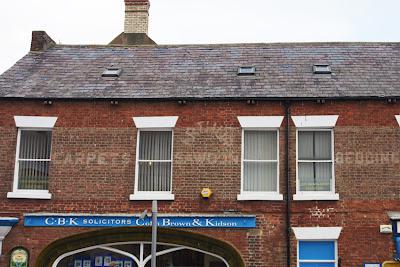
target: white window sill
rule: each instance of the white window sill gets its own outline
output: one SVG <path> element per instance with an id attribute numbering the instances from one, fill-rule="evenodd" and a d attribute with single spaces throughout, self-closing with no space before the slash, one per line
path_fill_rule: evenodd
<path id="1" fill-rule="evenodd" d="M 165 200 L 170 201 L 174 200 L 174 194 L 167 192 L 138 192 L 134 194 L 132 194 L 129 196 L 129 200 Z"/>
<path id="2" fill-rule="evenodd" d="M 48 200 L 52 198 L 52 194 L 51 194 L 47 191 L 41 191 L 35 192 L 35 190 L 30 190 L 32 191 L 22 191 L 8 192 L 7 194 L 7 198 L 14 199 L 39 199 Z"/>
<path id="3" fill-rule="evenodd" d="M 262 201 L 266 200 L 273 201 L 279 201 L 283 200 L 283 195 L 281 194 L 270 192 L 261 192 L 253 193 L 255 192 L 247 193 L 249 192 L 244 192 L 241 194 L 237 195 L 237 200 L 240 201 L 255 201 L 259 200 Z"/>
<path id="4" fill-rule="evenodd" d="M 317 192 L 315 193 L 307 193 L 309 194 L 300 193 L 293 195 L 293 200 L 298 201 L 318 200 L 325 200 L 330 201 L 328 200 L 335 201 L 339 200 L 339 194 L 335 193 L 319 194 Z"/>

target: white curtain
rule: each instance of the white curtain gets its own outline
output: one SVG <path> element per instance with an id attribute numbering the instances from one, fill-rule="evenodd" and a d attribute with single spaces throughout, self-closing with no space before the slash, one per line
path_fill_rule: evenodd
<path id="1" fill-rule="evenodd" d="M 18 189 L 48 190 L 48 181 L 51 147 L 51 131 L 31 131 L 21 130 L 18 166 Z"/>
<path id="2" fill-rule="evenodd" d="M 141 131 L 139 138 L 139 168 L 138 191 L 171 191 L 171 186 L 172 148 L 172 131 Z"/>
<path id="3" fill-rule="evenodd" d="M 331 131 L 298 131 L 298 172 L 300 191 L 331 191 L 332 167 L 332 149 Z M 331 161 L 329 162 L 317 162 L 319 161 Z"/>
<path id="4" fill-rule="evenodd" d="M 244 131 L 244 157 L 243 168 L 244 166 L 243 175 L 244 183 L 243 187 L 244 191 L 277 191 L 277 168 L 278 164 L 277 159 L 277 131 Z"/>

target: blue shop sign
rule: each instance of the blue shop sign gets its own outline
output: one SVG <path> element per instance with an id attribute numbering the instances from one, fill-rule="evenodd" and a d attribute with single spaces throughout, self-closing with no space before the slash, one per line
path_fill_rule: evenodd
<path id="1" fill-rule="evenodd" d="M 24 215 L 24 226 L 29 227 L 124 227 L 151 226 L 151 217 L 141 218 L 139 216 L 111 215 L 38 215 Z M 158 218 L 158 227 L 179 228 L 256 228 L 256 216 L 164 216 L 160 215 Z"/>

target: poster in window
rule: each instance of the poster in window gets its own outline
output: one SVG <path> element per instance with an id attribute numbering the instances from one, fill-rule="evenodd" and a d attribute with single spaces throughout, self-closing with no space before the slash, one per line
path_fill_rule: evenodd
<path id="1" fill-rule="evenodd" d="M 13 267 L 27 267 L 28 265 L 29 259 L 29 255 L 28 251 L 24 248 L 16 248 L 12 251 L 10 259 L 10 266 Z"/>
<path id="2" fill-rule="evenodd" d="M 84 260 L 83 263 L 83 267 L 91 267 L 91 261 L 89 260 Z"/>
<path id="3" fill-rule="evenodd" d="M 109 266 L 111 262 L 112 261 L 111 256 L 105 256 L 104 259 L 104 266 Z"/>
<path id="4" fill-rule="evenodd" d="M 124 267 L 132 267 L 132 262 L 130 261 L 125 261 L 124 263 Z"/>
<path id="5" fill-rule="evenodd" d="M 95 259 L 95 265 L 96 267 L 98 266 L 102 267 L 103 265 L 103 257 L 101 256 L 96 256 Z"/>
<path id="6" fill-rule="evenodd" d="M 74 267 L 82 267 L 82 260 L 75 260 L 74 265 Z"/>

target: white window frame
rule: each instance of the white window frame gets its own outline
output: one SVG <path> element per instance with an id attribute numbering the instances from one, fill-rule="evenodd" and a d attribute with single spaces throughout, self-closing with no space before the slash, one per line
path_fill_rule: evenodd
<path id="1" fill-rule="evenodd" d="M 319 242 L 319 241 L 326 242 L 334 242 L 335 248 L 335 260 L 302 260 L 301 263 L 335 263 L 335 267 L 338 267 L 338 245 L 337 241 L 339 238 L 342 228 L 343 227 L 292 227 L 294 233 L 297 240 L 297 267 L 301 266 L 300 265 L 299 252 L 300 245 L 300 241 L 304 241 Z"/>
<path id="2" fill-rule="evenodd" d="M 293 200 L 299 201 L 314 200 L 339 200 L 339 194 L 336 193 L 335 171 L 334 132 L 334 128 L 338 119 L 339 115 L 323 115 L 321 116 L 292 116 L 292 119 L 296 126 L 296 194 L 293 195 Z M 330 191 L 300 191 L 299 175 L 299 159 L 298 155 L 299 149 L 299 131 L 327 131 L 331 132 L 331 160 L 301 160 L 300 162 L 332 162 L 332 182 Z"/>
<path id="3" fill-rule="evenodd" d="M 175 196 L 172 192 L 173 178 L 173 166 L 174 128 L 178 118 L 177 116 L 163 117 L 135 117 L 133 118 L 135 125 L 137 129 L 136 156 L 135 167 L 135 172 L 134 193 L 129 196 L 129 200 L 174 200 Z M 154 131 L 161 132 L 166 131 L 171 132 L 171 160 L 167 160 L 171 163 L 171 180 L 170 191 L 138 191 L 139 165 L 140 131 Z"/>
<path id="4" fill-rule="evenodd" d="M 400 115 L 395 115 L 397 121 L 400 127 Z"/>
<path id="5" fill-rule="evenodd" d="M 279 133 L 279 129 L 283 120 L 283 116 L 239 116 L 238 119 L 242 127 L 241 140 L 241 190 L 239 195 L 237 195 L 237 200 L 241 201 L 262 200 L 279 201 L 283 200 L 283 195 L 279 193 L 280 191 L 280 166 Z M 244 191 L 244 144 L 244 137 L 245 131 L 273 131 L 277 133 L 277 160 L 248 160 L 246 161 L 269 162 L 277 162 L 277 191 Z"/>
<path id="6" fill-rule="evenodd" d="M 18 189 L 19 170 L 19 158 L 21 135 L 21 131 L 48 131 L 52 132 L 54 126 L 57 120 L 57 117 L 51 117 L 29 116 L 14 116 L 15 123 L 17 128 L 18 128 L 15 161 L 14 175 L 12 192 L 7 192 L 7 198 L 28 199 L 51 199 L 52 195 L 48 190 Z M 42 160 L 51 162 L 52 148 L 53 143 L 51 139 L 50 156 L 50 160 Z"/>

